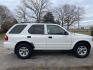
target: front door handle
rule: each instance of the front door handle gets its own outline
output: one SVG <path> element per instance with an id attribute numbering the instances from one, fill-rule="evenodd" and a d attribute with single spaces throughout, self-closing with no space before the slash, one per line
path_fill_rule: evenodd
<path id="1" fill-rule="evenodd" d="M 27 36 L 27 38 L 31 38 L 31 36 Z"/>
<path id="2" fill-rule="evenodd" d="M 51 39 L 52 39 L 52 36 L 47 37 Z"/>

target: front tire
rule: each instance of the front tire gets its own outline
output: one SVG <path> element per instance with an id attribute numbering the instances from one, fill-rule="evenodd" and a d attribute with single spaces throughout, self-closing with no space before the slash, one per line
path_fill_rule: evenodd
<path id="1" fill-rule="evenodd" d="M 85 58 L 89 56 L 90 52 L 90 46 L 88 44 L 84 43 L 80 43 L 76 44 L 76 45 L 73 50 L 74 51 L 74 55 L 79 58 Z"/>
<path id="2" fill-rule="evenodd" d="M 30 45 L 26 43 L 22 43 L 22 44 L 17 45 L 15 50 L 15 54 L 16 54 L 18 58 L 25 59 L 27 59 L 31 57 L 32 53 L 32 49 Z"/>

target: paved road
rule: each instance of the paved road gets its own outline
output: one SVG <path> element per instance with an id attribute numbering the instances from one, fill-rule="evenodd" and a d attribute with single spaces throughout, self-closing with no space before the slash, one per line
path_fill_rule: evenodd
<path id="1" fill-rule="evenodd" d="M 4 46 L 3 45 L 3 41 L 0 40 L 0 47 Z"/>
<path id="2" fill-rule="evenodd" d="M 29 68 L 28 70 L 31 70 L 32 67 L 32 70 L 34 70 L 34 68 L 39 67 L 44 67 L 47 69 L 37 69 L 40 70 L 49 70 L 48 68 L 52 69 L 51 68 L 54 68 L 54 69 L 51 70 L 53 70 L 57 70 L 56 68 L 65 67 L 71 67 L 86 66 L 92 66 L 93 64 L 93 50 L 92 48 L 91 53 L 89 57 L 84 59 L 77 58 L 73 56 L 73 55 L 68 52 L 67 53 L 60 51 L 35 51 L 31 59 L 21 60 L 23 59 L 18 59 L 14 54 L 9 52 L 9 51 L 2 47 L 0 47 L 0 70 L 4 70 L 8 69 L 9 70 L 27 70 L 27 68 Z M 17 68 L 21 68 L 22 69 L 17 69 Z M 67 70 L 66 68 L 65 70 Z M 68 70 L 70 70 L 69 68 Z"/>
<path id="3" fill-rule="evenodd" d="M 33 67 L 31 68 L 35 67 L 33 68 L 41 66 L 39 67 L 47 67 L 47 68 L 51 67 L 49 68 L 54 67 L 72 67 L 85 66 L 89 66 L 93 65 L 93 50 L 92 48 L 91 54 L 88 58 L 82 59 L 77 58 L 72 55 L 68 53 L 66 53 L 59 51 L 36 51 L 33 55 L 31 59 L 27 59 L 25 60 L 19 59 L 12 53 L 11 53 L 7 50 L 3 48 L 0 48 L 0 70 L 6 70 L 4 69 L 13 70 L 14 68 L 18 68 L 22 67 L 20 68 L 24 67 L 24 70 L 26 70 L 27 67 Z"/>

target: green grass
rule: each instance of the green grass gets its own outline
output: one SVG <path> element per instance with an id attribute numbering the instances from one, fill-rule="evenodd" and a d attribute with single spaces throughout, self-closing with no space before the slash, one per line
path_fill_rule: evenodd
<path id="1" fill-rule="evenodd" d="M 0 33 L 0 40 L 3 40 L 4 36 L 4 33 Z"/>
<path id="2" fill-rule="evenodd" d="M 87 31 L 89 32 L 84 32 L 78 31 L 80 32 L 72 32 L 74 33 L 78 33 L 82 34 L 91 35 L 91 32 Z"/>
<path id="3" fill-rule="evenodd" d="M 91 32 L 77 32 L 79 33 L 89 35 L 91 35 Z"/>

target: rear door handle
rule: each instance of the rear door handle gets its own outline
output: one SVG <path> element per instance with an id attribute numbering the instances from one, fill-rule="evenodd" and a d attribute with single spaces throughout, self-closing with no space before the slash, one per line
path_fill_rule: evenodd
<path id="1" fill-rule="evenodd" d="M 51 39 L 52 39 L 52 36 L 47 37 Z"/>
<path id="2" fill-rule="evenodd" d="M 27 36 L 27 38 L 31 38 L 31 36 Z"/>

